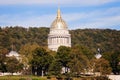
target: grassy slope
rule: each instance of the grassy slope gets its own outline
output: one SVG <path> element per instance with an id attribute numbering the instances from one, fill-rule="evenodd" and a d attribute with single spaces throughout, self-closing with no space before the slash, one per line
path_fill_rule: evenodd
<path id="1" fill-rule="evenodd" d="M 31 76 L 0 76 L 0 80 L 46 80 L 46 77 L 45 77 L 41 78 L 43 77 Z"/>

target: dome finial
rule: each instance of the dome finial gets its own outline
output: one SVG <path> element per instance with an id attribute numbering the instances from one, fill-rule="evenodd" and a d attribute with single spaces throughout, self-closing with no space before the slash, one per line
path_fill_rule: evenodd
<path id="1" fill-rule="evenodd" d="M 65 29 L 66 30 L 67 29 L 67 25 L 65 21 L 63 20 L 61 16 L 60 9 L 58 7 L 57 16 L 56 18 L 51 25 L 51 29 Z"/>
<path id="2" fill-rule="evenodd" d="M 61 13 L 59 7 L 57 13 L 57 18 L 61 18 Z"/>

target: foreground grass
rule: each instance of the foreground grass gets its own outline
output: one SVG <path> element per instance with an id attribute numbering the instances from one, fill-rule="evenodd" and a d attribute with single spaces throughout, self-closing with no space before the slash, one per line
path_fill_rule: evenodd
<path id="1" fill-rule="evenodd" d="M 0 76 L 0 80 L 47 80 L 46 77 L 42 77 L 32 76 Z"/>
<path id="2" fill-rule="evenodd" d="M 43 77 L 33 76 L 0 76 L 0 80 L 47 80 L 47 77 Z M 110 80 L 106 77 L 80 77 L 78 78 L 72 78 L 72 80 Z M 50 77 L 52 78 L 49 80 L 58 80 L 54 77 Z M 64 79 L 61 80 L 68 80 L 64 78 Z"/>

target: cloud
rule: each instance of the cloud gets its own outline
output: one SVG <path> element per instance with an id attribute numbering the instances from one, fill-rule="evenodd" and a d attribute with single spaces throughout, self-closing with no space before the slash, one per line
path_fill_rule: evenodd
<path id="1" fill-rule="evenodd" d="M 100 18 L 97 20 L 90 22 L 84 23 L 80 23 L 78 27 L 75 28 L 96 28 L 105 29 L 106 28 L 115 29 L 116 26 L 120 26 L 119 20 L 120 22 L 120 16 L 112 16 L 110 17 Z M 120 29 L 120 28 L 119 27 L 119 29 Z"/>
<path id="2" fill-rule="evenodd" d="M 79 13 L 75 13 L 78 14 L 79 14 L 79 16 L 77 15 L 75 16 L 75 15 L 71 17 L 76 17 L 78 16 L 78 18 L 76 18 L 75 23 L 71 24 L 70 27 L 71 29 L 82 28 L 100 28 L 101 29 L 106 28 L 115 29 L 119 29 L 120 31 L 120 28 L 117 27 L 120 26 L 120 22 L 119 24 L 120 18 L 120 13 L 119 15 L 120 11 L 120 7 L 114 7 L 112 8 L 107 9 L 105 10 L 97 10 L 89 12 L 89 14 L 87 13 L 81 13 L 83 14 Z M 73 21 L 71 20 L 70 22 L 74 22 L 74 18 Z M 79 17 L 80 15 L 83 17 Z M 69 21 L 68 19 L 67 21 Z"/>
<path id="3" fill-rule="evenodd" d="M 43 27 L 41 26 L 45 27 L 48 27 L 53 19 L 54 18 L 53 15 L 48 15 L 34 16 L 28 16 L 24 17 L 26 16 L 16 15 L 11 15 L 13 16 L 9 15 L 1 15 L 0 18 L 0 23 L 1 25 L 0 26 L 5 26 L 3 27 L 8 26 L 15 26 L 19 25 L 17 26 L 30 27 Z"/>
<path id="4" fill-rule="evenodd" d="M 87 12 L 74 12 L 64 13 L 63 11 L 62 16 L 62 18 L 67 22 L 68 26 L 70 29 L 83 28 L 111 28 L 117 29 L 119 28 L 115 26 L 120 26 L 120 22 L 119 24 L 120 18 L 120 7 L 111 7 L 113 8 L 102 9 L 100 10 L 96 9 L 98 10 L 93 10 L 86 13 Z M 56 17 L 56 12 L 55 14 L 51 14 L 37 15 L 27 13 L 25 14 L 24 15 L 24 16 L 20 14 L 13 15 L 9 14 L 0 15 L 0 26 L 7 26 L 5 25 L 11 26 L 15 26 L 17 25 L 25 27 L 30 27 L 28 26 L 35 27 L 50 27 L 50 26 L 52 22 Z M 27 15 L 28 14 L 30 15 Z"/>
<path id="5" fill-rule="evenodd" d="M 0 0 L 0 5 L 11 5 L 24 4 L 29 4 L 27 5 L 31 4 L 30 5 L 34 4 L 43 5 L 47 5 L 45 6 L 50 5 L 67 5 L 65 6 L 70 5 L 76 6 L 74 5 L 81 6 L 86 6 L 93 5 L 91 6 L 95 5 L 99 5 L 107 3 L 119 1 L 117 0 L 73 0 L 75 1 L 71 0 Z"/>

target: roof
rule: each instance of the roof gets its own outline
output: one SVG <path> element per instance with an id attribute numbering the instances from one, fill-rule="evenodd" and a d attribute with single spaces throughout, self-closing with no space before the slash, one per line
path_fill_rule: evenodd
<path id="1" fill-rule="evenodd" d="M 21 56 L 15 51 L 10 51 L 10 53 L 6 56 L 10 57 L 13 56 L 17 57 Z"/>

